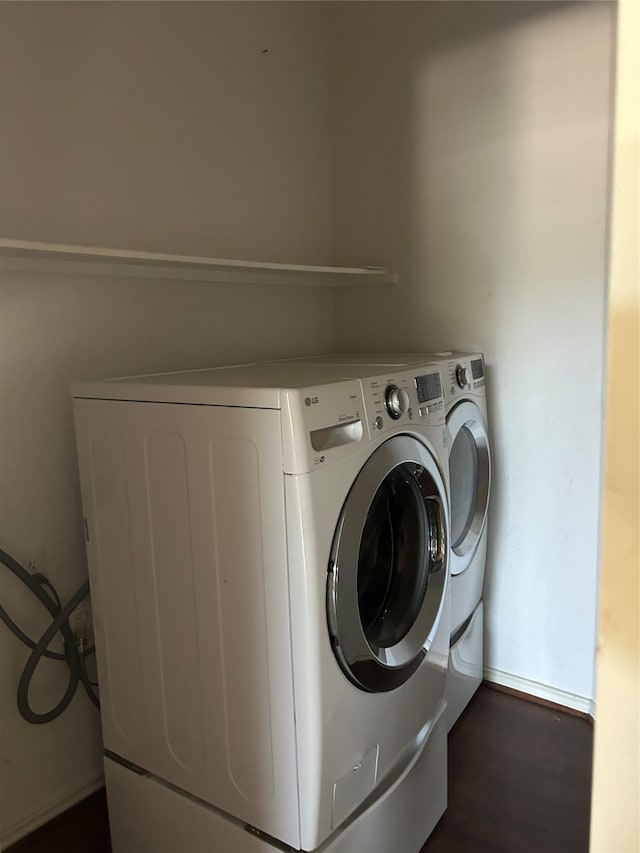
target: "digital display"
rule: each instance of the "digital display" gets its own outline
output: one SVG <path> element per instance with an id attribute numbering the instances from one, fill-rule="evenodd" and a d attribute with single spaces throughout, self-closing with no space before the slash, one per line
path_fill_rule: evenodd
<path id="1" fill-rule="evenodd" d="M 483 364 L 482 359 L 476 359 L 471 361 L 472 376 L 474 380 L 483 377 L 484 374 L 483 369 Z"/>
<path id="2" fill-rule="evenodd" d="M 422 403 L 438 398 L 442 397 L 442 392 L 440 375 L 437 371 L 433 373 L 415 377 L 418 401 Z"/>

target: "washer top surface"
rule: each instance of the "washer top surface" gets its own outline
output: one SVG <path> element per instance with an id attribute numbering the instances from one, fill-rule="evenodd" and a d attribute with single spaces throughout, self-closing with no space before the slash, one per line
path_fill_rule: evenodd
<path id="1" fill-rule="evenodd" d="M 132 376 L 91 382 L 78 382 L 73 385 L 72 392 L 74 397 L 88 398 L 229 405 L 279 409 L 281 405 L 281 391 L 326 385 L 356 379 L 356 371 L 347 369 L 344 365 L 316 364 L 291 361 L 274 361 L 164 373 Z M 374 376 L 380 373 L 380 366 L 365 366 L 357 372 L 358 376 Z"/>
<path id="2" fill-rule="evenodd" d="M 168 402 L 213 405 L 223 405 L 278 409 L 282 407 L 282 391 L 311 388 L 373 377 L 392 383 L 396 374 L 406 368 L 401 364 L 355 362 L 348 364 L 319 357 L 250 363 L 240 365 L 131 376 L 95 381 L 77 382 L 72 385 L 72 397 L 149 402 Z"/>
<path id="3" fill-rule="evenodd" d="M 475 352 L 448 351 L 417 352 L 363 353 L 342 353 L 308 357 L 294 360 L 298 363 L 304 363 L 319 365 L 340 365 L 365 369 L 369 367 L 387 368 L 391 367 L 404 368 L 443 362 L 448 360 L 467 359 L 480 354 Z"/>

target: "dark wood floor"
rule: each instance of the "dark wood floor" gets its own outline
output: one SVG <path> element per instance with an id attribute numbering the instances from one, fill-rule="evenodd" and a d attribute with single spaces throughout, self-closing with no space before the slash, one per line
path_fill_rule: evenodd
<path id="1" fill-rule="evenodd" d="M 447 811 L 420 853 L 564 853 L 588 853 L 593 727 L 589 720 L 534 703 L 483 685 L 458 721 L 450 735 L 448 760 L 449 782 Z"/>
<path id="2" fill-rule="evenodd" d="M 449 802 L 447 811 L 420 853 L 588 853 L 588 843 L 593 729 L 589 721 L 527 701 L 483 685 L 455 726 L 449 738 Z M 5 853 L 111 853 L 105 797 L 101 790 L 30 836 L 9 848 Z"/>
<path id="3" fill-rule="evenodd" d="M 111 847 L 107 813 L 106 796 L 103 788 L 25 838 L 6 849 L 5 853 L 111 853 Z"/>

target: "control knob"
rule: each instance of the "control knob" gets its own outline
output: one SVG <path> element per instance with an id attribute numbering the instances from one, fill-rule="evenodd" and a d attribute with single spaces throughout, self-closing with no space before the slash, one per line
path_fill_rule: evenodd
<path id="1" fill-rule="evenodd" d="M 461 365 L 457 365 L 455 373 L 456 381 L 460 388 L 464 388 L 467 384 L 467 368 Z"/>
<path id="2" fill-rule="evenodd" d="M 398 388 L 396 385 L 389 385 L 385 391 L 385 405 L 391 418 L 395 420 L 399 419 L 410 407 L 410 399 L 406 390 Z"/>

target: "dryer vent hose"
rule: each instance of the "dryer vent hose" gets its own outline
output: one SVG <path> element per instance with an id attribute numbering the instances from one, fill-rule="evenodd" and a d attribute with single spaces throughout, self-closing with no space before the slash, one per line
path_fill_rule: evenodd
<path id="1" fill-rule="evenodd" d="M 32 650 L 19 681 L 17 695 L 18 710 L 23 718 L 32 724 L 42 724 L 50 722 L 60 716 L 70 703 L 80 681 L 94 706 L 99 707 L 96 682 L 91 681 L 87 673 L 85 663 L 87 657 L 95 652 L 94 646 L 84 647 L 83 641 L 77 642 L 68 620 L 71 614 L 85 597 L 89 595 L 89 582 L 85 581 L 64 607 L 55 589 L 43 574 L 31 574 L 8 553 L 0 548 L 0 562 L 24 584 L 48 611 L 52 618 L 48 627 L 37 642 L 24 633 L 10 617 L 0 604 L 0 618 L 19 639 Z M 69 670 L 69 682 L 62 698 L 51 710 L 41 713 L 34 711 L 30 706 L 28 696 L 30 684 L 37 667 L 43 657 L 66 662 Z M 63 652 L 48 651 L 48 646 L 59 631 L 62 635 L 64 644 Z"/>

